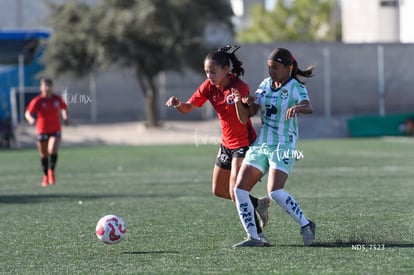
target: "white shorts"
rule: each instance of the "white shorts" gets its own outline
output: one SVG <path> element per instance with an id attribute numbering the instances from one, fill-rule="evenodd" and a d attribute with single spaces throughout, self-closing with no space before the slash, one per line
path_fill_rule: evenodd
<path id="1" fill-rule="evenodd" d="M 296 150 L 293 146 L 289 144 L 285 144 L 271 145 L 264 144 L 260 146 L 254 145 L 250 147 L 243 162 L 244 163 L 256 168 L 260 170 L 264 174 L 268 173 L 269 168 L 272 169 L 279 170 L 288 174 L 297 158 L 296 154 Z"/>

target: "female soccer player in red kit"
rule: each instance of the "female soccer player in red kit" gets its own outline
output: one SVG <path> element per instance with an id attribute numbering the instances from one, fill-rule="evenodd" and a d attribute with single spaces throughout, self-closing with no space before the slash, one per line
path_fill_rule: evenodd
<path id="1" fill-rule="evenodd" d="M 170 97 L 166 103 L 168 107 L 173 106 L 182 114 L 188 113 L 201 106 L 207 101 L 209 101 L 217 113 L 221 125 L 222 135 L 222 139 L 221 144 L 215 164 L 213 172 L 212 187 L 213 194 L 219 197 L 235 200 L 234 191 L 235 181 L 243 159 L 249 147 L 257 137 L 249 117 L 240 118 L 238 108 L 247 108 L 247 106 L 240 105 L 242 102 L 235 102 L 233 93 L 237 93 L 243 96 L 249 96 L 249 86 L 238 77 L 244 73 L 241 63 L 233 53 L 240 47 L 236 46 L 227 46 L 211 52 L 205 57 L 204 64 L 204 68 L 207 78 L 197 89 L 187 102 L 182 102 L 175 96 Z M 255 208 L 254 218 L 257 221 L 258 216 L 261 220 L 261 226 L 256 221 L 256 226 L 264 245 L 269 245 L 267 240 L 262 231 L 262 227 L 267 224 L 270 200 L 266 197 L 259 199 L 250 195 L 251 201 Z M 230 61 L 233 67 L 230 70 Z"/>
<path id="2" fill-rule="evenodd" d="M 42 187 L 55 184 L 55 170 L 58 157 L 58 150 L 61 138 L 61 127 L 59 111 L 61 111 L 62 117 L 65 124 L 68 125 L 68 118 L 67 105 L 64 101 L 61 96 L 54 94 L 52 89 L 53 85 L 53 81 L 49 78 L 42 78 L 40 81 L 40 89 L 41 93 L 31 100 L 26 109 L 25 116 L 26 120 L 32 125 L 36 123 L 37 145 L 41 160 L 41 164 L 43 169 L 43 178 L 41 184 Z"/>

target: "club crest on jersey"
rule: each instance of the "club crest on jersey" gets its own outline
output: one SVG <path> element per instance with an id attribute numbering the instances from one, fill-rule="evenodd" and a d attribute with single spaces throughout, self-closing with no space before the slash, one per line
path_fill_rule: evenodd
<path id="1" fill-rule="evenodd" d="M 234 99 L 232 94 L 229 94 L 226 98 L 226 100 L 227 104 L 232 105 L 234 104 Z"/>
<path id="2" fill-rule="evenodd" d="M 288 90 L 286 89 L 282 89 L 280 94 L 280 98 L 283 100 L 287 99 L 288 97 Z"/>

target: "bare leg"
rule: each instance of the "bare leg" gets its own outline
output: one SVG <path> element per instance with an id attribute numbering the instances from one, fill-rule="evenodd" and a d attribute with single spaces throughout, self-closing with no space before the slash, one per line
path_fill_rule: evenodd
<path id="1" fill-rule="evenodd" d="M 212 187 L 212 193 L 216 196 L 227 199 L 231 199 L 230 191 L 230 182 L 231 170 L 224 169 L 216 165 L 215 164 L 213 172 Z"/>

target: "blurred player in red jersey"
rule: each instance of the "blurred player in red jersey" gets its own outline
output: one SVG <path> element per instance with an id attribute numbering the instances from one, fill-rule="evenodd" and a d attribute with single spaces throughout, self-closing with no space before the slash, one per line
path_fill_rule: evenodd
<path id="1" fill-rule="evenodd" d="M 207 78 L 197 89 L 187 102 L 182 102 L 175 96 L 170 97 L 166 102 L 166 106 L 170 107 L 174 107 L 181 113 L 186 114 L 203 105 L 207 101 L 209 101 L 217 113 L 220 121 L 222 133 L 222 138 L 220 147 L 213 171 L 212 188 L 213 194 L 217 196 L 235 201 L 234 190 L 237 175 L 249 146 L 253 143 L 256 138 L 256 133 L 252 125 L 250 118 L 246 116 L 242 117 L 239 115 L 246 112 L 239 112 L 239 108 L 248 108 L 248 106 L 235 99 L 236 94 L 237 98 L 249 95 L 249 86 L 238 77 L 244 73 L 241 61 L 236 57 L 234 53 L 240 47 L 236 46 L 227 46 L 211 52 L 205 57 L 204 64 L 204 68 Z M 269 245 L 267 240 L 262 231 L 262 227 L 265 226 L 268 220 L 268 209 L 270 202 L 269 197 L 259 198 L 250 196 L 252 203 L 255 207 L 254 219 L 256 220 L 256 226 L 264 245 Z M 233 68 L 230 70 L 230 61 Z M 260 217 L 260 224 L 257 222 Z"/>
<path id="2" fill-rule="evenodd" d="M 40 81 L 40 89 L 41 93 L 31 100 L 26 109 L 25 116 L 26 120 L 32 125 L 36 123 L 37 143 L 44 175 L 41 184 L 42 187 L 55 184 L 55 176 L 54 172 L 58 157 L 58 151 L 61 139 L 61 127 L 59 110 L 61 113 L 65 125 L 69 124 L 68 118 L 67 105 L 64 101 L 61 96 L 54 94 L 52 89 L 53 85 L 53 81 L 49 78 L 42 78 Z"/>

